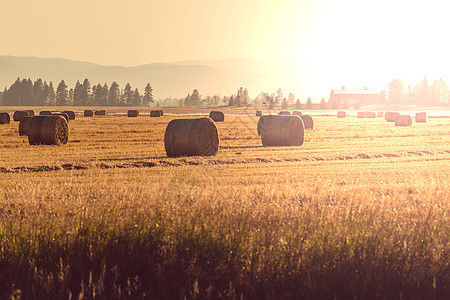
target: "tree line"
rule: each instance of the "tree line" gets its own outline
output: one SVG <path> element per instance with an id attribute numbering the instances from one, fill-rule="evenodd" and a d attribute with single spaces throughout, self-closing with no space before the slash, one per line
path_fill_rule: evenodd
<path id="1" fill-rule="evenodd" d="M 434 80 L 431 85 L 426 77 L 420 82 L 420 83 L 413 87 L 410 86 L 406 87 L 406 85 L 400 78 L 394 79 L 388 83 L 389 92 L 387 101 L 390 103 L 403 104 L 407 104 L 430 105 L 429 106 L 446 104 L 450 103 L 450 93 L 448 85 L 442 79 Z"/>
<path id="2" fill-rule="evenodd" d="M 110 87 L 106 84 L 99 84 L 91 86 L 90 80 L 86 79 L 83 82 L 77 81 L 74 87 L 69 89 L 64 80 L 61 81 L 55 89 L 51 81 L 48 83 L 40 78 L 33 82 L 29 79 L 22 79 L 18 78 L 8 90 L 6 87 L 0 96 L 0 105 L 9 106 L 148 106 L 154 102 L 153 95 L 153 90 L 149 82 L 146 86 L 142 96 L 136 87 L 134 90 L 128 82 L 122 91 L 117 82 L 113 82 Z"/>

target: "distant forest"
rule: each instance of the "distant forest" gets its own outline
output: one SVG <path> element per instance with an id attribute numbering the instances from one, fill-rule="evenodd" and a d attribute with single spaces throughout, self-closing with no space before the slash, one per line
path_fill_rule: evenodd
<path id="1" fill-rule="evenodd" d="M 153 95 L 153 90 L 149 82 L 146 86 L 143 95 L 137 89 L 133 89 L 128 82 L 123 91 L 115 81 L 109 87 L 106 83 L 103 85 L 99 84 L 91 86 L 90 80 L 86 79 L 81 83 L 77 81 L 74 87 L 69 89 L 63 79 L 55 89 L 52 82 L 48 83 L 40 78 L 33 82 L 31 79 L 22 79 L 18 78 L 9 89 L 6 88 L 0 95 L 0 105 L 9 106 L 148 106 L 154 102 Z"/>
<path id="2" fill-rule="evenodd" d="M 390 103 L 402 104 L 411 105 L 409 104 L 420 105 L 428 105 L 432 106 L 437 105 L 450 104 L 450 91 L 448 85 L 443 79 L 435 80 L 430 84 L 426 76 L 420 83 L 413 87 L 410 86 L 406 87 L 406 84 L 400 78 L 394 79 L 388 83 L 388 88 L 389 92 L 387 101 Z"/>

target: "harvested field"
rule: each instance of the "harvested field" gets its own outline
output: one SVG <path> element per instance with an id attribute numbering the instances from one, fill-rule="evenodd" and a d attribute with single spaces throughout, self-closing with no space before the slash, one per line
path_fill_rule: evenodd
<path id="1" fill-rule="evenodd" d="M 0 244 L 2 263 L 0 270 L 0 298 L 9 298 L 19 290 L 23 298 L 77 298 L 81 295 L 96 295 L 101 298 L 119 298 L 125 290 L 131 298 L 183 298 L 340 298 L 445 298 L 450 292 L 450 189 L 448 170 L 450 163 L 450 118 L 435 118 L 407 127 L 397 127 L 381 118 L 369 120 L 354 118 L 337 119 L 335 111 L 331 117 L 314 116 L 314 130 L 305 130 L 303 146 L 283 147 L 263 147 L 256 129 L 258 120 L 253 109 L 246 115 L 228 113 L 224 122 L 216 123 L 220 140 L 220 148 L 215 156 L 167 157 L 164 146 L 164 134 L 168 123 L 174 119 L 207 117 L 211 107 L 198 113 L 189 109 L 166 113 L 164 118 L 128 118 L 126 114 L 115 116 L 113 111 L 103 118 L 78 118 L 70 121 L 70 140 L 63 147 L 48 145 L 30 146 L 26 137 L 19 136 L 17 123 L 0 125 Z"/>

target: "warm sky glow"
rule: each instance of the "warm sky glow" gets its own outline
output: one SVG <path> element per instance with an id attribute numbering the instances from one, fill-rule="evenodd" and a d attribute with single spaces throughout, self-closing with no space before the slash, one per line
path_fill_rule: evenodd
<path id="1" fill-rule="evenodd" d="M 281 0 L 277 1 L 261 0 L 233 0 L 223 1 L 201 0 L 168 0 L 162 1 L 144 0 L 122 1 L 116 0 L 76 1 L 54 0 L 28 1 L 3 0 L 0 27 L 1 40 L 0 55 L 34 56 L 39 57 L 59 57 L 108 65 L 136 65 L 157 62 L 233 58 L 295 59 L 308 60 L 307 72 L 317 83 L 316 91 L 325 86 L 327 94 L 330 87 L 346 86 L 356 88 L 365 85 L 376 88 L 385 88 L 386 83 L 396 76 L 414 84 L 426 75 L 431 81 L 440 77 L 450 82 L 450 40 L 444 33 L 450 26 L 448 15 L 450 4 L 439 0 L 420 1 L 386 0 L 375 1 L 355 0 Z M 295 75 L 296 70 L 294 66 L 291 71 Z"/>

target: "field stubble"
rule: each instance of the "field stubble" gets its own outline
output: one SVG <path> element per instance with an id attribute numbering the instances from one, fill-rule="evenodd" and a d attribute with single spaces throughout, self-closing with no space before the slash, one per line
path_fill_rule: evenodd
<path id="1" fill-rule="evenodd" d="M 17 123 L 0 126 L 0 188 L 0 259 L 0 297 L 19 295 L 25 298 L 88 298 L 220 298 L 434 298 L 443 298 L 450 293 L 450 192 L 448 187 L 450 120 L 438 119 L 406 128 L 397 128 L 381 119 L 369 120 L 352 118 L 314 117 L 315 130 L 305 132 L 305 144 L 300 147 L 262 147 L 256 132 L 257 117 L 248 116 L 226 116 L 224 123 L 217 123 L 221 146 L 216 156 L 167 158 L 164 151 L 164 131 L 168 122 L 178 116 L 166 115 L 160 118 L 145 117 L 131 118 L 111 116 L 71 120 L 69 143 L 64 146 L 29 146 L 27 140 L 17 134 Z"/>

